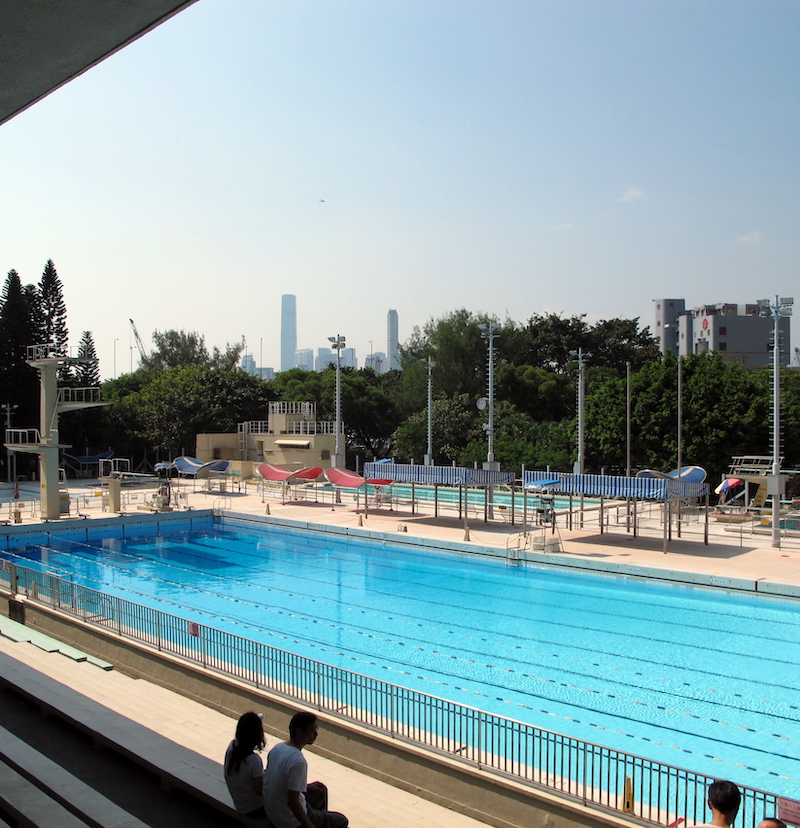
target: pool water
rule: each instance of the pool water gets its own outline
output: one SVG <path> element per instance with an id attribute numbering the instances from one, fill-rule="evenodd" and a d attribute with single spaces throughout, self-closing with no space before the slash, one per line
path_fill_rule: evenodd
<path id="1" fill-rule="evenodd" d="M 788 796 L 800 797 L 800 601 L 530 566 L 510 567 L 502 560 L 341 537 L 230 521 L 219 527 L 210 520 L 203 530 L 148 537 L 77 540 L 75 535 L 1 552 L 2 558 L 68 575 L 85 585 L 347 669 L 631 753 Z"/>

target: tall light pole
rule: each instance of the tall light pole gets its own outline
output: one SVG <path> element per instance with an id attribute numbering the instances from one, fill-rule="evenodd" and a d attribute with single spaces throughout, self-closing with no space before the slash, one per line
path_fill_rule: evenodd
<path id="1" fill-rule="evenodd" d="M 578 365 L 577 397 L 578 419 L 578 440 L 577 444 L 578 458 L 574 466 L 574 473 L 584 474 L 585 413 L 585 374 L 584 357 L 585 355 L 581 347 L 576 351 L 571 351 L 569 355 L 577 357 Z"/>
<path id="2" fill-rule="evenodd" d="M 427 359 L 427 392 L 428 402 L 427 443 L 427 452 L 425 456 L 425 466 L 433 465 L 432 447 L 433 443 L 433 403 L 432 380 L 432 370 L 435 364 L 430 355 Z"/>
<path id="3" fill-rule="evenodd" d="M 780 549 L 780 498 L 782 491 L 780 441 L 780 335 L 779 322 L 782 317 L 792 316 L 793 297 L 776 297 L 774 306 L 768 299 L 757 300 L 760 316 L 772 318 L 774 323 L 773 338 L 773 432 L 772 436 L 773 450 L 772 467 L 768 482 L 768 491 L 772 499 L 772 547 Z"/>
<path id="4" fill-rule="evenodd" d="M 492 465 L 495 461 L 494 452 L 494 341 L 501 326 L 493 322 L 478 325 L 482 338 L 487 339 L 488 349 L 488 377 L 487 381 L 488 399 L 488 423 L 484 427 L 487 433 L 488 442 L 487 463 Z"/>
<path id="5" fill-rule="evenodd" d="M 336 432 L 335 454 L 332 465 L 335 469 L 344 466 L 341 456 L 341 351 L 346 345 L 345 336 L 337 335 L 336 337 L 327 337 L 331 343 L 331 348 L 335 350 L 337 355 L 336 374 L 335 428 Z"/>

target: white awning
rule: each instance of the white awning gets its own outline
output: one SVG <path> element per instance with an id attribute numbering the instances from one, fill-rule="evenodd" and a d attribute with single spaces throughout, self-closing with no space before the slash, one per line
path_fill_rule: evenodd
<path id="1" fill-rule="evenodd" d="M 309 448 L 310 444 L 310 440 L 283 440 L 279 439 L 274 441 L 275 445 L 283 447 L 292 448 Z"/>

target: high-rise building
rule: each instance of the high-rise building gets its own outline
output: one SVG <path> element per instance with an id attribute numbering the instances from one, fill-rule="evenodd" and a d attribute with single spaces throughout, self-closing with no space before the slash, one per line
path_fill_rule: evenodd
<path id="1" fill-rule="evenodd" d="M 286 294 L 281 297 L 281 358 L 280 367 L 281 371 L 289 370 L 295 366 L 295 353 L 297 349 L 296 295 Z"/>
<path id="2" fill-rule="evenodd" d="M 399 346 L 398 321 L 398 314 L 396 310 L 392 309 L 388 311 L 387 320 L 387 349 L 388 359 L 383 371 L 400 369 Z"/>
<path id="3" fill-rule="evenodd" d="M 365 367 L 373 369 L 378 374 L 385 372 L 387 360 L 386 355 L 382 352 L 375 352 L 366 356 L 365 363 Z"/>
<path id="4" fill-rule="evenodd" d="M 312 371 L 314 368 L 314 357 L 312 349 L 300 349 L 295 352 L 294 367 L 307 371 Z"/>
<path id="5" fill-rule="evenodd" d="M 254 358 L 251 354 L 245 354 L 241 360 L 241 366 L 242 370 L 249 374 L 254 375 L 257 373 L 256 366 Z"/>
<path id="6" fill-rule="evenodd" d="M 324 372 L 332 363 L 336 364 L 336 354 L 329 348 L 317 348 L 317 355 L 314 361 L 314 369 L 318 372 Z"/>
<path id="7" fill-rule="evenodd" d="M 341 366 L 356 369 L 358 368 L 355 348 L 344 348 L 341 352 Z"/>

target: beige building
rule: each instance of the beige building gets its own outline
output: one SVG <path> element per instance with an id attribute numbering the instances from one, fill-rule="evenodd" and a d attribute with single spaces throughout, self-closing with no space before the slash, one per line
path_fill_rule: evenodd
<path id="1" fill-rule="evenodd" d="M 250 421 L 239 424 L 237 433 L 206 433 L 197 435 L 196 457 L 203 462 L 218 459 L 230 460 L 234 466 L 241 462 L 242 472 L 263 463 L 275 464 L 294 470 L 314 466 L 331 467 L 336 445 L 335 422 L 316 420 L 316 402 L 287 402 L 279 401 L 269 403 L 267 421 Z"/>

